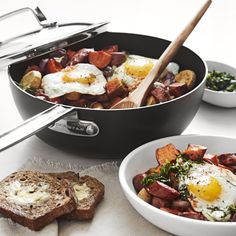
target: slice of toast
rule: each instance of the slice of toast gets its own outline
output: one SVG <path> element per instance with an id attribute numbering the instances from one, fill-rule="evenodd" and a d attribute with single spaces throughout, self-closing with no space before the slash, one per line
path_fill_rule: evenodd
<path id="1" fill-rule="evenodd" d="M 62 216 L 68 219 L 81 220 L 91 220 L 95 214 L 96 206 L 100 203 L 103 198 L 104 194 L 104 185 L 99 181 L 95 178 L 87 175 L 80 177 L 79 182 L 73 186 L 74 191 L 78 201 L 76 209 L 70 213 Z"/>
<path id="2" fill-rule="evenodd" d="M 57 181 L 59 179 L 44 173 L 28 171 L 20 171 L 11 174 L 0 182 L 0 211 L 5 217 L 10 218 L 14 221 L 33 230 L 38 231 L 51 222 L 62 215 L 69 213 L 75 209 L 77 205 L 75 200 L 74 193 L 66 180 Z"/>
<path id="3" fill-rule="evenodd" d="M 71 212 L 71 213 L 63 215 L 61 218 L 65 219 L 76 220 L 89 220 L 93 218 L 97 204 L 101 201 L 104 195 L 104 185 L 99 181 L 95 178 L 87 175 L 79 178 L 79 174 L 76 174 L 72 172 L 68 173 L 69 172 L 64 172 L 62 173 L 51 173 L 59 179 L 67 179 L 70 183 L 75 193 L 75 194 L 77 201 L 77 205 L 76 209 Z"/>

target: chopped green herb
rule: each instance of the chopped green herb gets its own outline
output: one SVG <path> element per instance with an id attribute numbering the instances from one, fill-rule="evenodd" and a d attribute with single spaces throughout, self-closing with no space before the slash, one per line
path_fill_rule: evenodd
<path id="1" fill-rule="evenodd" d="M 37 91 L 37 89 L 33 88 L 26 88 L 25 91 L 33 95 L 35 95 Z"/>
<path id="2" fill-rule="evenodd" d="M 170 177 L 170 173 L 176 173 L 176 176 L 185 175 L 187 174 L 189 170 L 192 165 L 192 161 L 186 158 L 185 158 L 181 155 L 179 156 L 178 156 L 175 163 L 168 163 L 162 166 L 160 170 L 160 173 L 153 173 L 149 175 L 142 180 L 142 184 L 146 186 L 156 181 L 159 181 L 168 185 L 172 184 L 171 183 Z"/>
<path id="3" fill-rule="evenodd" d="M 229 206 L 227 210 L 231 213 L 231 214 L 236 213 L 236 206 L 233 204 Z"/>
<path id="4" fill-rule="evenodd" d="M 231 92 L 236 91 L 236 81 L 234 76 L 228 73 L 214 70 L 211 72 L 210 70 L 208 73 L 206 84 L 207 88 L 208 88 L 215 91 L 226 91 Z"/>
<path id="5" fill-rule="evenodd" d="M 179 186 L 179 190 L 178 188 L 180 194 L 180 198 L 183 200 L 187 200 L 190 195 L 188 189 L 187 190 L 187 185 L 183 185 Z"/>
<path id="6" fill-rule="evenodd" d="M 161 175 L 161 174 L 160 174 L 155 173 L 151 174 L 144 178 L 141 183 L 142 183 L 142 185 L 146 186 L 151 184 L 156 181 L 159 181 L 168 185 L 170 184 L 170 179 L 166 177 Z"/>

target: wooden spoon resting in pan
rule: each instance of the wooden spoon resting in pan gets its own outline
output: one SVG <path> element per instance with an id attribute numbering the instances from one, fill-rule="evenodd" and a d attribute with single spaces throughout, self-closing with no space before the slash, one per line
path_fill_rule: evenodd
<path id="1" fill-rule="evenodd" d="M 160 57 L 150 72 L 145 79 L 141 82 L 139 86 L 125 98 L 110 108 L 113 109 L 118 109 L 133 108 L 138 107 L 142 105 L 149 91 L 149 90 L 155 79 L 159 77 L 168 64 L 173 58 L 176 54 L 179 49 L 188 37 L 195 27 L 201 18 L 207 10 L 211 3 L 211 0 L 207 0 L 207 2 L 203 5 L 195 16 L 187 25 L 177 38 L 170 44 Z"/>

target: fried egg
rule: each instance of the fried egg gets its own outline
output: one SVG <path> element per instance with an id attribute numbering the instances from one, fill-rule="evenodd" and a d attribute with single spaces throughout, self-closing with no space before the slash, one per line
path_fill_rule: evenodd
<path id="1" fill-rule="evenodd" d="M 136 55 L 129 55 L 124 63 L 122 64 L 118 67 L 114 69 L 114 71 L 113 76 L 109 79 L 118 78 L 119 78 L 123 80 L 123 81 L 126 85 L 131 90 L 137 86 L 149 73 L 153 67 L 157 60 L 158 59 L 154 59 Z M 167 72 L 171 72 L 174 74 L 178 73 L 179 67 L 176 63 L 170 62 L 166 69 L 160 77 L 164 77 L 167 73 Z"/>
<path id="2" fill-rule="evenodd" d="M 42 80 L 42 88 L 44 89 L 44 93 L 50 98 L 60 97 L 65 94 L 72 92 L 78 92 L 82 94 L 100 95 L 105 93 L 105 86 L 107 82 L 102 72 L 98 68 L 93 65 L 84 63 L 81 63 L 74 66 L 68 67 L 63 70 L 62 71 L 45 75 Z"/>
<path id="3" fill-rule="evenodd" d="M 147 75 L 150 72 L 154 65 L 156 61 L 155 59 L 148 58 L 136 55 L 129 55 L 124 63 L 122 64 L 118 67 L 114 69 L 114 73 L 110 79 L 116 78 L 120 78 L 126 85 L 128 87 L 134 86 L 136 84 L 140 83 Z"/>
<path id="4" fill-rule="evenodd" d="M 213 221 L 228 221 L 231 216 L 230 207 L 236 205 L 236 176 L 230 171 L 226 169 L 213 165 L 206 163 L 202 164 L 193 164 L 186 176 L 181 176 L 180 181 L 180 187 L 184 185 L 186 186 L 190 195 L 189 200 L 194 210 L 203 214 L 208 220 Z"/>

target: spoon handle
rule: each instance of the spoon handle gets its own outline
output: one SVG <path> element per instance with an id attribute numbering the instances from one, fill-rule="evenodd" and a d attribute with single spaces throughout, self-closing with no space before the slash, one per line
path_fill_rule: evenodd
<path id="1" fill-rule="evenodd" d="M 168 64 L 173 58 L 175 56 L 179 49 L 183 44 L 195 27 L 204 14 L 206 12 L 212 1 L 211 0 L 207 0 L 190 22 L 185 27 L 182 32 L 178 35 L 176 39 L 170 43 L 170 44 L 162 54 L 157 62 L 154 66 L 150 73 L 148 75 L 142 82 L 139 87 L 135 90 L 135 94 L 137 92 L 144 93 L 140 91 L 147 90 L 146 91 L 140 104 L 136 104 L 140 106 L 143 102 L 148 92 L 150 87 L 155 79 L 159 77 Z M 138 96 L 142 95 L 144 94 L 140 94 Z"/>
<path id="2" fill-rule="evenodd" d="M 195 27 L 204 14 L 206 12 L 212 1 L 211 0 L 207 0 L 200 9 L 190 22 L 187 25 L 174 41 L 173 40 L 170 44 L 162 54 L 155 64 L 150 72 L 146 77 L 147 78 L 143 79 L 139 86 L 125 98 L 123 99 L 112 107 L 110 108 L 113 109 L 123 109 L 128 108 L 139 107 L 143 104 L 148 93 L 155 79 L 159 77 L 168 64 L 173 58 L 176 54 L 179 49 L 188 37 Z"/>
<path id="3" fill-rule="evenodd" d="M 169 62 L 175 55 L 179 49 L 181 47 L 188 37 L 200 20 L 204 14 L 206 12 L 212 1 L 211 0 L 207 0 L 207 2 L 201 7 L 199 11 L 193 18 L 186 26 L 183 30 L 177 37 L 174 41 L 173 40 L 169 46 L 168 46 L 159 59 L 160 63 L 161 63 L 161 67 L 159 71 L 163 71 L 165 69 Z"/>

